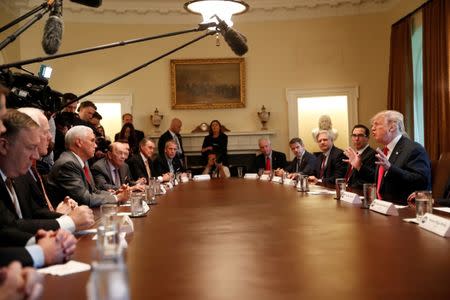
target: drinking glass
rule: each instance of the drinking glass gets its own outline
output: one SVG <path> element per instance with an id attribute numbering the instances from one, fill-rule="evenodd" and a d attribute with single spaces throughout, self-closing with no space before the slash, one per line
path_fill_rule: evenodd
<path id="1" fill-rule="evenodd" d="M 416 191 L 415 194 L 416 214 L 416 218 L 418 222 L 421 222 L 423 217 L 426 213 L 432 213 L 432 203 L 433 205 L 432 192 L 430 191 Z"/>
<path id="2" fill-rule="evenodd" d="M 364 198 L 362 202 L 361 208 L 368 208 L 371 206 L 370 205 L 376 197 L 376 185 L 372 183 L 364 183 L 363 186 L 363 192 Z"/>
<path id="3" fill-rule="evenodd" d="M 341 196 L 341 193 L 344 191 L 346 191 L 346 183 L 345 178 L 336 178 L 335 182 L 336 194 L 336 199 L 340 200 Z"/>

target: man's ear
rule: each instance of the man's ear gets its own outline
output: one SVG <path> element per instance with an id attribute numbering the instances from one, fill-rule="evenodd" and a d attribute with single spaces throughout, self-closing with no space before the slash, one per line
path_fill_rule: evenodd
<path id="1" fill-rule="evenodd" d="M 5 138 L 0 138 L 0 155 L 4 156 L 8 156 L 7 155 L 9 144 L 8 140 Z"/>
<path id="2" fill-rule="evenodd" d="M 80 138 L 76 138 L 75 142 L 75 146 L 78 148 L 82 148 L 81 147 L 82 142 Z"/>

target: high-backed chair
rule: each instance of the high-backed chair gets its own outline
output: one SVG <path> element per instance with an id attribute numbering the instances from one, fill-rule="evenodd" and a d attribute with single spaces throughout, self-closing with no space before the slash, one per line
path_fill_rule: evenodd
<path id="1" fill-rule="evenodd" d="M 444 189 L 450 175 L 450 152 L 446 152 L 441 154 L 439 160 L 432 162 L 432 190 L 434 198 L 441 198 L 443 195 Z"/>

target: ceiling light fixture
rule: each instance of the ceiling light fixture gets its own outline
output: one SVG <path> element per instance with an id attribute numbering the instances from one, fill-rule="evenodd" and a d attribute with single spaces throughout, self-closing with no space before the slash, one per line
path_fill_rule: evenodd
<path id="1" fill-rule="evenodd" d="M 249 9 L 249 5 L 243 1 L 237 0 L 193 0 L 185 3 L 184 8 L 191 13 L 200 14 L 203 16 L 203 23 L 207 23 L 212 21 L 219 22 L 215 16 L 216 15 L 222 20 L 226 22 L 228 26 L 232 27 L 233 23 L 230 18 L 234 15 L 245 13 Z"/>

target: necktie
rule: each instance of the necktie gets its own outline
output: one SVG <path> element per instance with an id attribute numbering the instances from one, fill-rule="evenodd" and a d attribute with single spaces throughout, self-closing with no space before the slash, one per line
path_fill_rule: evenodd
<path id="1" fill-rule="evenodd" d="M 322 155 L 322 161 L 320 171 L 319 178 L 322 179 L 324 175 L 325 167 L 326 157 L 327 159 L 326 155 Z"/>
<path id="2" fill-rule="evenodd" d="M 300 172 L 301 168 L 302 157 L 301 157 L 297 159 L 297 163 L 295 172 L 298 173 Z"/>
<path id="3" fill-rule="evenodd" d="M 114 182 L 116 187 L 120 187 L 121 186 L 121 182 L 118 170 L 116 169 L 114 169 Z"/>
<path id="4" fill-rule="evenodd" d="M 46 192 L 45 186 L 44 184 L 41 176 L 37 170 L 36 166 L 36 162 L 34 160 L 34 162 L 31 169 L 36 178 L 36 179 L 39 183 L 40 187 L 45 199 L 47 206 L 50 211 L 54 211 L 54 209 L 50 201 Z"/>
<path id="5" fill-rule="evenodd" d="M 384 173 L 385 171 L 383 166 L 380 166 L 378 171 L 377 184 L 377 197 L 378 199 L 382 199 L 382 197 L 379 191 L 380 191 L 381 182 L 382 182 L 384 175 Z M 387 156 L 388 152 L 389 151 L 387 147 L 384 147 L 383 150 L 383 154 Z"/>
<path id="6" fill-rule="evenodd" d="M 268 157 L 267 155 L 265 165 L 265 169 L 266 171 L 270 171 L 271 169 L 271 163 L 269 155 Z"/>
<path id="7" fill-rule="evenodd" d="M 13 181 L 11 178 L 7 178 L 5 181 L 5 183 L 12 197 L 11 198 L 12 201 L 15 208 L 16 213 L 21 220 L 23 217 L 21 211 L 20 206 L 17 195 L 14 189 L 13 185 Z"/>
<path id="8" fill-rule="evenodd" d="M 85 164 L 83 168 L 85 177 L 88 184 L 92 181 L 91 180 L 89 173 L 89 170 L 86 164 Z"/>
<path id="9" fill-rule="evenodd" d="M 181 145 L 178 138 L 176 134 L 175 135 L 174 133 L 173 138 L 175 141 L 177 145 L 177 153 L 181 155 L 182 154 Z"/>
<path id="10" fill-rule="evenodd" d="M 147 158 L 144 162 L 144 164 L 146 169 L 147 175 L 147 179 L 149 179 L 152 175 L 151 176 L 151 171 L 149 165 L 148 159 Z"/>

